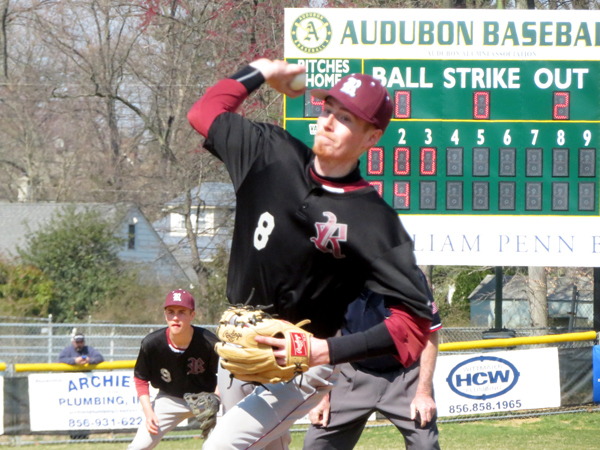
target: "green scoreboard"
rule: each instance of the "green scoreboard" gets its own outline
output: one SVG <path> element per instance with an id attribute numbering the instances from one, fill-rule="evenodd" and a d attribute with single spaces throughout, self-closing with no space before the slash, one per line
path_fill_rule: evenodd
<path id="1" fill-rule="evenodd" d="M 366 73 L 374 76 L 387 88 L 395 106 L 392 121 L 377 146 L 372 148 L 362 157 L 361 168 L 365 178 L 398 213 L 417 243 L 417 234 L 433 222 L 438 226 L 426 236 L 432 242 L 438 238 L 439 246 L 427 244 L 419 262 L 448 263 L 440 251 L 445 234 L 450 240 L 442 252 L 457 258 L 455 241 L 461 235 L 468 244 L 464 259 L 453 259 L 458 264 L 482 262 L 493 264 L 507 263 L 553 265 L 549 261 L 556 255 L 556 265 L 566 265 L 565 252 L 573 255 L 573 265 L 600 265 L 594 254 L 600 251 L 600 232 L 565 234 L 564 227 L 589 229 L 600 216 L 600 18 L 585 12 L 447 10 L 357 9 L 286 9 L 286 60 L 307 66 L 307 91 L 303 97 L 285 100 L 285 128 L 311 146 L 322 103 L 310 95 L 310 88 L 328 88 L 348 73 Z M 556 231 L 548 222 L 553 218 L 568 218 Z M 575 264 L 580 251 L 587 252 L 592 260 Z M 515 247 L 511 257 L 506 257 L 512 242 L 528 244 Z M 490 237 L 484 234 L 499 224 L 505 224 Z M 449 235 L 437 230 L 444 224 L 452 229 Z M 478 256 L 473 253 L 475 238 L 479 247 Z M 527 236 L 517 234 L 524 229 Z"/>

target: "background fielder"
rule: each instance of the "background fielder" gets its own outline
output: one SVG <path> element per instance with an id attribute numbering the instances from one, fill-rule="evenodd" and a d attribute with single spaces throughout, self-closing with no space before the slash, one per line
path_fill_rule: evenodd
<path id="1" fill-rule="evenodd" d="M 134 439 L 127 450 L 153 449 L 158 444 L 163 436 L 183 420 L 194 416 L 190 407 L 183 398 L 185 393 L 214 392 L 216 387 L 216 377 L 218 358 L 214 350 L 214 346 L 218 340 L 214 334 L 205 329 L 191 324 L 195 314 L 195 300 L 189 292 L 180 289 L 171 292 L 167 295 L 164 306 L 165 317 L 168 327 L 152 332 L 143 339 L 134 372 L 134 382 L 146 419 L 145 423 L 140 426 Z M 149 402 L 149 383 L 159 391 L 153 403 Z"/>

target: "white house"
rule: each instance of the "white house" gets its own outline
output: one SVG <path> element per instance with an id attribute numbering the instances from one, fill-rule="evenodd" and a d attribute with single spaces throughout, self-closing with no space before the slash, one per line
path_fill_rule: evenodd
<path id="1" fill-rule="evenodd" d="M 191 219 L 192 225 L 197 232 L 196 240 L 201 261 L 211 261 L 219 247 L 230 248 L 235 208 L 235 193 L 232 183 L 206 182 L 191 191 L 192 200 L 191 211 Z M 191 252 L 185 226 L 185 217 L 182 212 L 186 195 L 182 195 L 165 204 L 163 210 L 165 216 L 152 224 L 154 228 L 184 269 L 190 279 L 198 279 L 192 267 Z"/>

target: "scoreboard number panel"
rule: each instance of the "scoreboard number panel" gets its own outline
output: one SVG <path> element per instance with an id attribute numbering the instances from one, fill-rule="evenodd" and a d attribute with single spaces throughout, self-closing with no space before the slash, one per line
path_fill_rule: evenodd
<path id="1" fill-rule="evenodd" d="M 448 177 L 455 176 L 463 176 L 463 147 L 447 147 L 446 150 L 446 174 Z"/>
<path id="2" fill-rule="evenodd" d="M 311 54 L 304 48 L 301 58 L 287 58 L 289 62 L 306 65 L 308 90 L 299 98 L 285 100 L 285 126 L 295 136 L 304 136 L 308 145 L 312 145 L 316 128 L 316 118 L 322 113 L 324 102 L 311 96 L 310 88 L 329 88 L 344 75 L 354 72 L 372 74 L 386 86 L 394 105 L 391 122 L 378 144 L 360 158 L 364 177 L 392 207 L 403 215 L 558 216 L 600 216 L 598 188 L 600 132 L 600 48 L 588 51 L 582 44 L 570 50 L 565 58 L 528 58 L 527 53 L 513 58 L 498 57 L 481 46 L 481 57 L 461 57 L 461 51 L 430 53 L 421 58 L 406 56 L 399 48 L 387 46 L 382 54 L 369 38 L 369 44 L 359 42 L 366 31 L 357 30 L 356 41 L 346 54 L 328 54 L 329 47 L 318 47 L 320 54 Z M 342 47 L 342 43 L 356 37 L 347 28 L 345 37 L 332 40 L 326 45 Z M 475 21 L 472 26 L 478 30 L 482 23 Z M 349 11 L 344 13 L 331 11 L 331 14 L 355 14 Z M 561 50 L 556 43 L 551 51 Z M 576 60 L 575 54 L 587 55 Z"/>
<path id="3" fill-rule="evenodd" d="M 499 177 L 512 177 L 516 176 L 516 148 L 499 148 Z"/>
<path id="4" fill-rule="evenodd" d="M 366 181 L 397 212 L 414 241 L 418 264 L 600 266 L 600 123 L 600 21 L 587 11 L 497 10 L 491 18 L 487 10 L 340 8 L 285 8 L 284 56 L 288 62 L 305 65 L 307 91 L 297 98 L 284 97 L 284 128 L 311 147 L 317 130 L 317 119 L 323 112 L 324 102 L 311 96 L 310 89 L 329 89 L 346 74 L 359 73 L 370 74 L 385 86 L 393 103 L 392 119 L 380 141 L 360 157 L 360 169 Z"/>
<path id="5" fill-rule="evenodd" d="M 426 123 L 393 121 L 378 146 L 367 153 L 367 179 L 378 177 L 386 184 L 391 181 L 394 187 L 385 191 L 384 198 L 402 214 L 451 214 L 512 215 L 516 214 L 535 215 L 598 215 L 598 202 L 596 192 L 590 193 L 591 185 L 582 183 L 594 181 L 598 173 L 597 147 L 583 146 L 592 143 L 595 135 L 600 139 L 600 133 L 592 133 L 590 124 L 574 124 L 567 134 L 563 123 L 558 130 L 552 123 L 500 124 L 462 123 L 434 122 Z M 379 173 L 374 173 L 375 167 L 380 172 L 386 164 L 392 164 L 392 170 Z M 373 165 L 373 154 L 377 155 L 377 164 Z"/>

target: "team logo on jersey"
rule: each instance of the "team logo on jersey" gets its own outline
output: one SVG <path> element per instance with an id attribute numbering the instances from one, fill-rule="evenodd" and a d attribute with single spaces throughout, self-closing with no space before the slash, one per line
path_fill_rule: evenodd
<path id="1" fill-rule="evenodd" d="M 193 374 L 194 375 L 199 374 L 204 372 L 204 363 L 202 359 L 200 358 L 195 358 L 191 357 L 189 358 L 188 359 L 188 363 L 187 367 L 190 369 L 187 373 L 187 375 Z"/>
<path id="2" fill-rule="evenodd" d="M 293 22 L 291 29 L 291 35 L 294 45 L 303 52 L 308 53 L 318 53 L 325 49 L 331 40 L 332 34 L 332 30 L 331 25 L 327 19 L 321 14 L 314 12 L 309 12 L 301 15 Z"/>
<path id="3" fill-rule="evenodd" d="M 315 225 L 317 232 L 317 236 L 310 239 L 321 252 L 328 253 L 332 253 L 335 258 L 343 258 L 346 256 L 342 254 L 340 244 L 342 242 L 346 242 L 348 225 L 346 224 L 337 224 L 337 217 L 331 212 L 323 212 L 323 215 L 328 218 L 328 222 L 316 222 Z"/>

